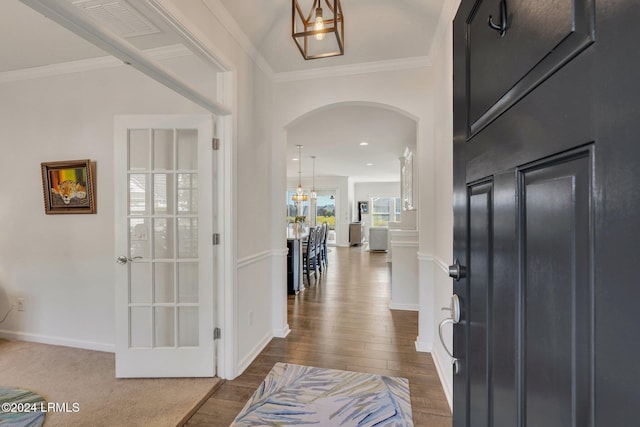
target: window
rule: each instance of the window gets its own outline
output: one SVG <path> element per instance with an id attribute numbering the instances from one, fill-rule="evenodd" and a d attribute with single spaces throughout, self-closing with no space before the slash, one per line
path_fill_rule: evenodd
<path id="1" fill-rule="evenodd" d="M 375 197 L 371 199 L 371 204 L 372 226 L 388 226 L 388 223 L 394 221 L 399 221 L 400 219 L 401 205 L 400 198 Z"/>
<path id="2" fill-rule="evenodd" d="M 328 194 L 318 194 L 316 201 L 316 224 L 320 225 L 326 222 L 331 230 L 335 229 L 335 196 L 327 193 Z"/>
<path id="3" fill-rule="evenodd" d="M 302 212 L 299 213 L 297 203 L 292 200 L 292 196 L 295 194 L 295 190 L 293 191 L 287 191 L 287 199 L 286 197 L 287 205 L 287 218 L 288 222 L 293 222 L 295 217 L 299 215 L 303 215 L 309 219 L 309 201 L 302 202 Z"/>

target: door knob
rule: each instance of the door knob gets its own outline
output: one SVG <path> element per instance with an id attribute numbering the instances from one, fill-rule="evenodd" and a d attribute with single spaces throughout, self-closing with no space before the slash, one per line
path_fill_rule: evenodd
<path id="1" fill-rule="evenodd" d="M 460 264 L 458 259 L 456 258 L 453 265 L 448 266 L 449 272 L 449 276 L 457 281 L 458 281 L 462 278 L 466 278 L 466 267 Z"/>
<path id="2" fill-rule="evenodd" d="M 123 264 L 123 265 L 133 261 L 137 259 L 142 259 L 142 257 L 140 256 L 136 256 L 132 258 L 123 255 L 116 257 L 116 262 L 119 264 Z"/>

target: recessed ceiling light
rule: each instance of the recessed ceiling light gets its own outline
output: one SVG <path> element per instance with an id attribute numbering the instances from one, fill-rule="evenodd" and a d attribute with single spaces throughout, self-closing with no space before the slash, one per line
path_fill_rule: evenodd
<path id="1" fill-rule="evenodd" d="M 373 166 L 373 163 L 367 163 L 367 166 Z"/>
<path id="2" fill-rule="evenodd" d="M 369 143 L 365 141 L 363 141 L 358 144 L 361 146 L 365 146 L 369 145 Z"/>
<path id="3" fill-rule="evenodd" d="M 300 159 L 298 158 L 292 158 L 292 161 L 297 161 Z"/>

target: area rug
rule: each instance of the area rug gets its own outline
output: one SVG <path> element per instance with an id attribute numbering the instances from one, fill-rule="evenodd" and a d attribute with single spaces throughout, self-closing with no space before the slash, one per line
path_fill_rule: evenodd
<path id="1" fill-rule="evenodd" d="M 41 427 L 45 420 L 45 413 L 42 408 L 46 407 L 45 399 L 41 396 L 29 390 L 6 388 L 0 388 L 0 426 L 23 427 Z"/>
<path id="2" fill-rule="evenodd" d="M 304 366 L 277 362 L 234 421 L 232 426 L 300 426 L 304 425 L 327 426 L 413 426 L 408 379 L 353 372 Z"/>

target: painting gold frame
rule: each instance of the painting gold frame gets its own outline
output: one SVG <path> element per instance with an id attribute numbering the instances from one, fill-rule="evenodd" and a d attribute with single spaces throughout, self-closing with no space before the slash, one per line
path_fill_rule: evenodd
<path id="1" fill-rule="evenodd" d="M 46 214 L 93 214 L 97 213 L 95 193 L 95 162 L 87 160 L 78 160 L 47 162 L 41 163 L 41 169 L 43 188 L 44 205 Z"/>

